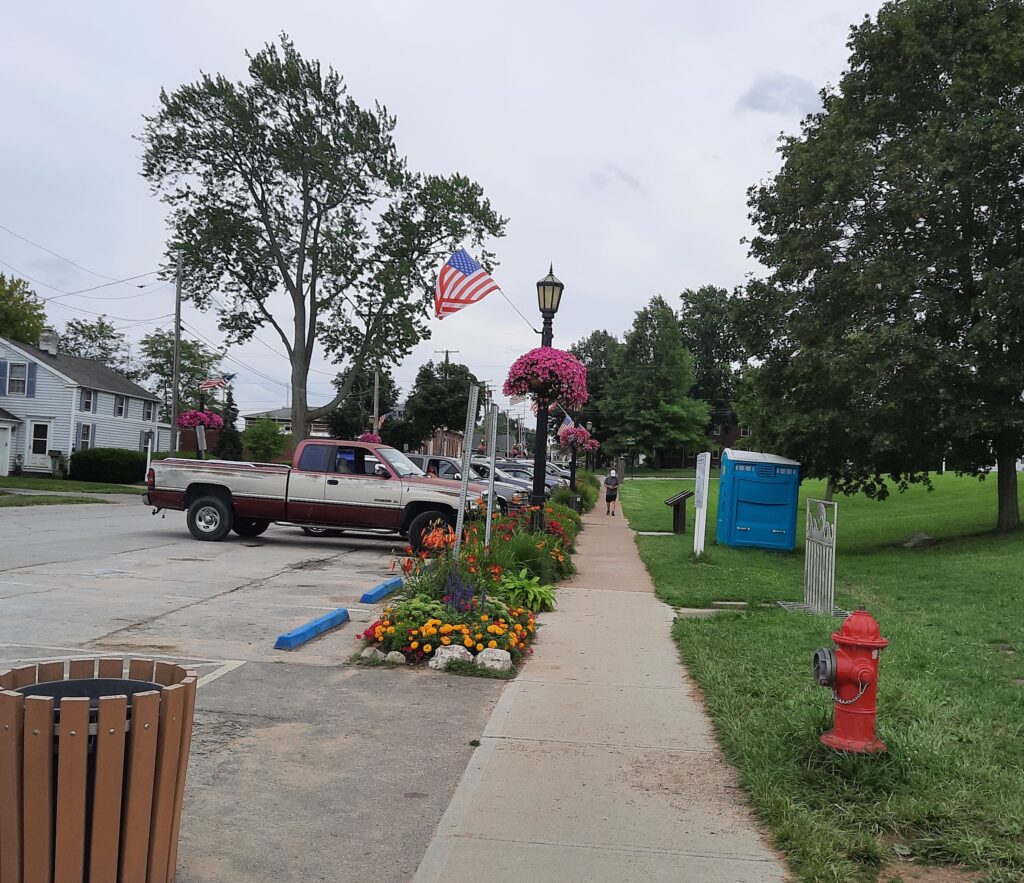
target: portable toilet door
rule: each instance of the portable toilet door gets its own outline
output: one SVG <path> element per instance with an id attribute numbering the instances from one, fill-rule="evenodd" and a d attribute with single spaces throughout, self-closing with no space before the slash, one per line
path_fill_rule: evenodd
<path id="1" fill-rule="evenodd" d="M 787 550 L 795 550 L 799 485 L 799 463 L 776 455 L 757 452 L 726 449 L 723 453 L 717 524 L 717 541 L 729 546 Z"/>

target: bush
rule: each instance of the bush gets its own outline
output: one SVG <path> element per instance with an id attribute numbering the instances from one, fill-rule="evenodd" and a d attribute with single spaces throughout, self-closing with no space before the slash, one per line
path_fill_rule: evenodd
<path id="1" fill-rule="evenodd" d="M 594 487 L 587 481 L 581 481 L 578 477 L 577 484 L 578 490 L 574 493 L 569 487 L 561 486 L 554 489 L 551 498 L 552 502 L 562 507 L 569 507 L 572 496 L 579 495 L 581 511 L 585 513 L 591 511 L 596 505 L 599 493 L 599 489 Z"/>
<path id="2" fill-rule="evenodd" d="M 256 421 L 241 434 L 246 449 L 256 462 L 270 462 L 283 451 L 286 439 L 281 433 L 277 424 L 269 419 L 263 418 Z"/>
<path id="3" fill-rule="evenodd" d="M 124 484 L 137 483 L 145 480 L 146 462 L 146 454 L 142 452 L 117 448 L 93 448 L 76 452 L 71 457 L 70 477 L 75 480 L 90 482 Z"/>
<path id="4" fill-rule="evenodd" d="M 171 458 L 197 459 L 195 451 L 185 451 L 165 452 L 154 452 L 151 457 L 151 461 L 163 460 Z"/>

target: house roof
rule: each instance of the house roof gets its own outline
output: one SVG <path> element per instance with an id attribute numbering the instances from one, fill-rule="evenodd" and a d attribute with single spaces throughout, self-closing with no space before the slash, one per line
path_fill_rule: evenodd
<path id="1" fill-rule="evenodd" d="M 0 408 L 0 421 L 15 422 L 20 423 L 21 419 L 2 408 Z"/>
<path id="2" fill-rule="evenodd" d="M 159 401 L 157 396 L 96 360 L 81 358 L 63 353 L 52 354 L 33 346 L 4 338 L 0 339 L 9 345 L 29 355 L 36 360 L 84 387 L 147 400 Z"/>
<path id="3" fill-rule="evenodd" d="M 731 460 L 739 462 L 774 463 L 772 464 L 799 466 L 801 464 L 796 461 L 782 457 L 777 455 L 759 452 L 726 448 L 723 453 Z"/>
<path id="4" fill-rule="evenodd" d="M 258 419 L 265 418 L 273 420 L 280 420 L 291 421 L 291 412 L 290 408 L 280 408 L 275 410 L 270 410 L 251 414 L 243 415 L 243 419 Z"/>

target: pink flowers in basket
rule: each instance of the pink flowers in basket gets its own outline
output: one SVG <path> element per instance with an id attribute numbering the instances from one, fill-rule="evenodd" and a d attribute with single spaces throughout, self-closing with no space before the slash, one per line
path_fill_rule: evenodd
<path id="1" fill-rule="evenodd" d="M 378 434 L 371 432 L 364 432 L 356 439 L 361 442 L 379 444 L 382 440 Z"/>
<path id="2" fill-rule="evenodd" d="M 516 360 L 511 367 L 503 388 L 506 396 L 531 395 L 538 403 L 551 405 L 557 402 L 569 409 L 579 408 L 588 400 L 586 368 L 570 353 L 551 347 L 540 347 L 527 352 Z"/>
<path id="3" fill-rule="evenodd" d="M 194 428 L 201 425 L 209 429 L 219 429 L 223 427 L 224 422 L 221 416 L 211 411 L 201 411 L 192 409 L 182 412 L 178 418 L 178 427 L 185 429 Z"/>
<path id="4" fill-rule="evenodd" d="M 588 446 L 592 440 L 589 431 L 582 427 L 570 426 L 559 430 L 558 435 L 559 441 L 562 447 L 567 448 L 575 448 L 579 450 L 592 450 Z"/>

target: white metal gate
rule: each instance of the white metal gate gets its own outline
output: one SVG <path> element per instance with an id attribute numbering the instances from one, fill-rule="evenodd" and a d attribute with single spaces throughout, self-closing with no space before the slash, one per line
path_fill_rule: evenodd
<path id="1" fill-rule="evenodd" d="M 834 602 L 835 556 L 837 533 L 838 503 L 814 499 L 807 499 L 806 504 L 804 602 L 778 602 L 785 609 L 823 615 L 843 616 L 846 612 L 836 607 Z"/>

